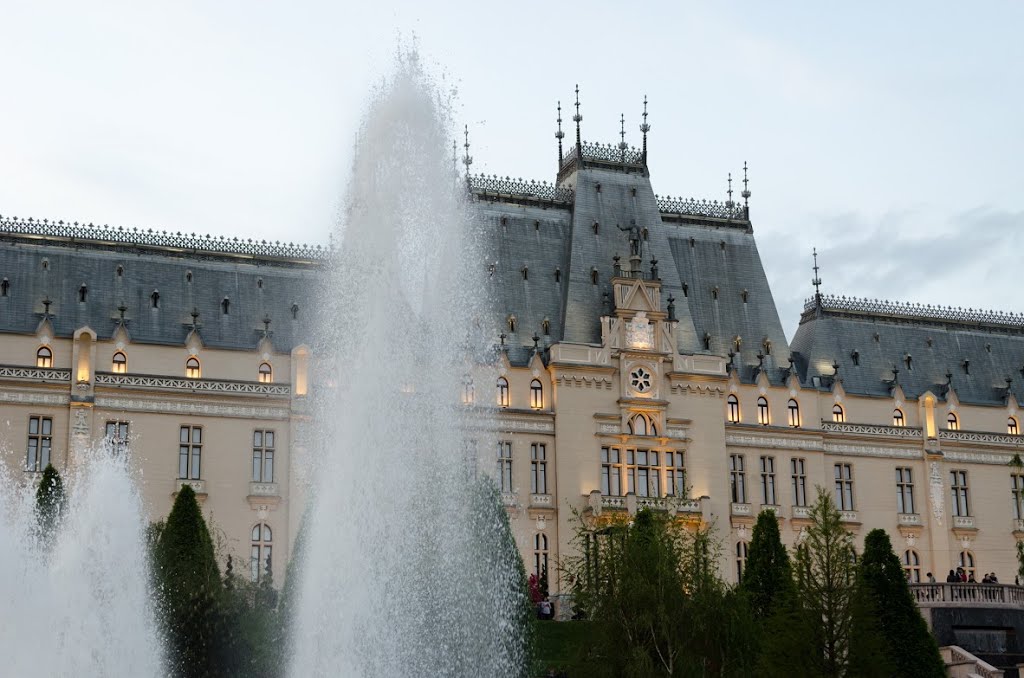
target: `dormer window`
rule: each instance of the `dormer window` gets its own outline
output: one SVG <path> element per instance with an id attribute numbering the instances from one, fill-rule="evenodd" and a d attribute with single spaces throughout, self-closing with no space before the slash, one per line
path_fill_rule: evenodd
<path id="1" fill-rule="evenodd" d="M 521 270 L 522 274 L 523 280 L 528 280 L 528 268 L 527 266 L 523 266 Z"/>
<path id="2" fill-rule="evenodd" d="M 86 302 L 88 289 L 84 282 L 80 287 L 78 293 L 79 303 L 83 303 Z"/>
<path id="3" fill-rule="evenodd" d="M 201 376 L 201 368 L 199 360 L 194 356 L 190 356 L 186 362 L 186 377 L 190 379 L 199 379 Z"/>
<path id="4" fill-rule="evenodd" d="M 960 429 L 958 417 L 954 412 L 950 412 L 947 417 L 947 429 L 950 431 L 957 431 Z"/>
<path id="5" fill-rule="evenodd" d="M 273 369 L 269 362 L 264 361 L 259 364 L 258 371 L 258 379 L 259 383 L 264 383 L 268 384 L 273 382 Z"/>
<path id="6" fill-rule="evenodd" d="M 542 409 L 544 405 L 543 394 L 543 388 L 541 382 L 537 379 L 533 379 L 530 386 L 531 404 L 531 409 Z"/>
<path id="7" fill-rule="evenodd" d="M 904 362 L 908 371 L 912 371 L 913 368 L 912 363 L 912 357 L 910 354 L 906 354 L 904 358 Z"/>
<path id="8" fill-rule="evenodd" d="M 42 346 L 37 350 L 36 359 L 36 368 L 53 368 L 53 357 L 52 350 L 46 346 Z"/>
<path id="9" fill-rule="evenodd" d="M 556 268 L 554 274 L 554 278 L 556 283 L 560 283 L 561 273 L 560 268 Z"/>
<path id="10" fill-rule="evenodd" d="M 740 407 L 738 399 L 735 394 L 730 394 L 727 399 L 727 420 L 731 423 L 740 423 Z"/>
<path id="11" fill-rule="evenodd" d="M 688 284 L 684 282 L 682 285 L 682 289 L 684 297 L 688 297 Z"/>
<path id="12" fill-rule="evenodd" d="M 230 302 L 229 298 L 225 297 L 221 302 L 222 314 L 227 315 L 229 314 Z"/>
<path id="13" fill-rule="evenodd" d="M 764 396 L 758 398 L 757 402 L 758 418 L 758 422 L 760 425 L 767 426 L 770 424 L 770 416 L 768 402 Z"/>
<path id="14" fill-rule="evenodd" d="M 517 321 L 516 316 L 512 315 L 507 318 L 507 325 L 510 333 L 516 333 Z"/>
<path id="15" fill-rule="evenodd" d="M 9 279 L 5 277 L 0 283 L 0 296 L 5 297 L 9 295 L 10 284 Z"/>
<path id="16" fill-rule="evenodd" d="M 748 301 L 748 292 L 745 288 L 741 293 L 741 298 L 743 303 L 746 304 Z"/>
<path id="17" fill-rule="evenodd" d="M 905 426 L 905 420 L 903 411 L 899 408 L 895 408 L 893 412 L 893 418 L 892 422 L 894 427 L 901 428 Z"/>
<path id="18" fill-rule="evenodd" d="M 151 302 L 151 307 L 158 310 L 159 306 L 160 295 L 158 290 L 154 290 L 150 296 Z"/>
<path id="19" fill-rule="evenodd" d="M 798 402 L 794 399 L 790 399 L 788 402 L 788 414 L 789 426 L 793 428 L 799 428 L 801 422 Z"/>
<path id="20" fill-rule="evenodd" d="M 599 234 L 599 228 L 600 230 L 599 222 L 595 221 L 593 223 L 593 232 L 595 235 Z"/>
<path id="21" fill-rule="evenodd" d="M 187 271 L 186 274 L 186 282 L 188 283 L 192 283 L 193 279 L 193 275 L 191 271 Z"/>
<path id="22" fill-rule="evenodd" d="M 123 277 L 124 271 L 124 266 L 119 264 L 116 268 L 116 274 L 118 278 Z"/>
<path id="23" fill-rule="evenodd" d="M 859 366 L 859 352 L 855 350 L 850 354 L 854 366 Z"/>
<path id="24" fill-rule="evenodd" d="M 771 355 L 772 345 L 771 340 L 765 339 L 762 346 L 764 355 Z"/>
<path id="25" fill-rule="evenodd" d="M 1007 430 L 1008 434 L 1014 436 L 1019 435 L 1019 430 L 1017 418 L 1010 416 L 1007 421 Z"/>
<path id="26" fill-rule="evenodd" d="M 547 318 L 542 319 L 542 331 L 544 335 L 550 335 L 551 321 Z"/>
<path id="27" fill-rule="evenodd" d="M 833 422 L 836 423 L 845 423 L 845 415 L 843 407 L 838 403 L 834 405 L 832 410 Z"/>
<path id="28" fill-rule="evenodd" d="M 711 345 L 711 340 L 712 338 L 709 332 L 705 332 L 703 336 L 703 346 L 705 351 L 710 351 Z"/>
<path id="29" fill-rule="evenodd" d="M 716 286 L 717 287 L 713 287 L 711 291 L 711 295 L 713 300 L 717 300 L 718 298 L 719 288 Z"/>
<path id="30" fill-rule="evenodd" d="M 298 304 L 293 303 L 291 307 L 291 313 L 293 320 L 296 320 L 298 315 L 299 309 L 299 308 Z"/>
<path id="31" fill-rule="evenodd" d="M 598 285 L 599 276 L 598 272 L 596 268 L 592 268 L 591 273 L 591 281 L 593 285 Z"/>
<path id="32" fill-rule="evenodd" d="M 740 336 L 736 336 L 733 341 L 733 347 L 735 352 L 738 353 L 742 345 L 742 340 Z"/>
<path id="33" fill-rule="evenodd" d="M 127 370 L 127 362 L 126 355 L 123 351 L 118 351 L 113 354 L 111 371 L 116 374 L 126 374 Z"/>
<path id="34" fill-rule="evenodd" d="M 968 375 L 970 374 L 970 361 L 968 360 L 964 360 L 962 364 L 964 371 L 965 374 Z"/>
<path id="35" fill-rule="evenodd" d="M 499 407 L 509 407 L 510 401 L 509 383 L 507 379 L 501 376 L 497 381 L 497 403 Z"/>

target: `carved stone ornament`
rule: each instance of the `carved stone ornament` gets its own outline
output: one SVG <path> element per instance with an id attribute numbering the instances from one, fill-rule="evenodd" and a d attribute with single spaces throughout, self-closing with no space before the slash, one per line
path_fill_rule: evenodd
<path id="1" fill-rule="evenodd" d="M 640 310 L 626 325 L 626 343 L 629 348 L 640 349 L 651 349 L 654 345 L 654 329 L 647 318 L 646 312 Z"/>
<path id="2" fill-rule="evenodd" d="M 940 467 L 937 461 L 930 462 L 929 479 L 929 493 L 932 513 L 937 525 L 942 525 L 944 516 L 944 503 L 945 495 L 943 487 Z"/>
<path id="3" fill-rule="evenodd" d="M 911 532 L 907 532 L 904 536 L 906 546 L 909 550 L 915 547 L 917 542 L 917 538 L 915 534 Z"/>
<path id="4" fill-rule="evenodd" d="M 90 431 L 87 411 L 83 408 L 77 408 L 75 411 L 74 420 L 72 428 L 73 434 L 76 436 L 88 436 Z"/>

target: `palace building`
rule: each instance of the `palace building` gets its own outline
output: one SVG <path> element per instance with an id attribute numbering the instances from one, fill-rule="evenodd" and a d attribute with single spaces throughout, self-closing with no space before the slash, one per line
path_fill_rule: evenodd
<path id="1" fill-rule="evenodd" d="M 499 441 L 491 459 L 529 573 L 549 573 L 551 592 L 560 593 L 554 562 L 571 548 L 574 515 L 631 514 L 645 506 L 715 527 L 724 547 L 721 569 L 732 582 L 742 575 L 753 521 L 764 508 L 776 513 L 789 546 L 800 540 L 817 487 L 832 492 L 846 525 L 861 540 L 872 527 L 886 528 L 913 581 L 958 567 L 1011 580 L 1017 569 L 1015 542 L 1024 536 L 1024 471 L 1019 400 L 1024 393 L 1024 316 L 851 299 L 813 293 L 789 343 L 757 251 L 745 171 L 740 199 L 720 202 L 658 197 L 648 171 L 646 112 L 642 148 L 583 142 L 577 108 L 575 145 L 563 153 L 560 127 L 557 176 L 552 184 L 469 175 L 464 179 L 477 217 L 486 226 L 488 283 L 495 302 L 497 384 L 476 384 L 462 396 L 493 411 Z M 165 515 L 179 486 L 190 483 L 234 552 L 260 560 L 276 545 L 285 551 L 294 539 L 300 500 L 294 460 L 305 452 L 309 425 L 310 313 L 327 250 L 0 217 L 0 441 L 11 471 L 33 477 L 50 461 L 63 471 L 102 439 L 137 443 L 145 503 L 153 518 Z"/>

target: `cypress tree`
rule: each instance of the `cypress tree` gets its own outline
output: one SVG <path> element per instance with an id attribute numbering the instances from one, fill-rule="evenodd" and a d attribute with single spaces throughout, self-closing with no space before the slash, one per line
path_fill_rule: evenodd
<path id="1" fill-rule="evenodd" d="M 870 612 L 869 625 L 879 631 L 882 648 L 894 676 L 941 677 L 945 675 L 945 668 L 936 643 L 918 609 L 910 591 L 900 560 L 893 550 L 888 534 L 883 529 L 874 529 L 866 536 L 864 553 L 858 568 L 858 583 Z"/>
<path id="2" fill-rule="evenodd" d="M 62 478 L 52 464 L 48 464 L 44 469 L 40 483 L 37 489 L 35 510 L 37 525 L 43 543 L 47 545 L 51 544 L 55 536 L 61 516 L 64 510 L 66 499 Z"/>
<path id="3" fill-rule="evenodd" d="M 788 554 L 781 540 L 776 513 L 767 510 L 760 513 L 754 527 L 740 589 L 747 594 L 752 614 L 759 619 L 765 619 L 772 615 L 780 606 L 791 602 L 793 594 L 793 585 L 792 572 Z"/>

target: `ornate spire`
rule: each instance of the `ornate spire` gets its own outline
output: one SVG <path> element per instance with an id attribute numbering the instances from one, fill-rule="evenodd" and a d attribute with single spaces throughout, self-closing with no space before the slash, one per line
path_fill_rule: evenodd
<path id="1" fill-rule="evenodd" d="M 733 191 L 732 186 L 731 172 L 729 172 L 727 176 L 727 183 L 728 187 L 727 192 L 728 200 L 727 198 L 726 206 L 731 209 L 734 205 L 732 198 Z"/>
<path id="2" fill-rule="evenodd" d="M 464 146 L 465 152 L 462 161 L 466 169 L 466 182 L 468 187 L 470 184 L 470 170 L 473 160 L 472 156 L 469 154 L 470 144 L 468 138 L 468 123 L 464 128 Z"/>
<path id="3" fill-rule="evenodd" d="M 560 170 L 563 159 L 563 143 L 562 141 L 565 135 L 562 129 L 561 105 L 559 99 L 557 107 L 558 114 L 557 119 L 557 129 L 555 136 L 558 141 L 558 158 L 559 162 L 558 167 Z"/>
<path id="4" fill-rule="evenodd" d="M 819 275 L 819 267 L 817 261 L 816 247 L 812 251 L 813 255 L 814 265 L 813 264 L 814 277 L 812 280 L 812 284 L 815 288 L 815 297 L 816 303 L 820 308 L 821 302 L 820 287 L 822 282 Z"/>
<path id="5" fill-rule="evenodd" d="M 579 93 L 579 87 L 577 82 L 575 89 L 576 98 L 575 103 L 576 112 L 573 118 L 576 128 L 576 147 L 578 168 L 582 168 L 583 164 L 583 155 L 580 124 L 583 118 L 579 111 L 580 111 Z"/>
<path id="6" fill-rule="evenodd" d="M 650 131 L 651 127 L 647 122 L 648 113 L 647 112 L 647 97 L 645 94 L 643 105 L 643 113 L 642 115 L 643 121 L 639 128 L 643 135 L 642 148 L 642 161 L 645 167 L 647 163 L 647 133 Z"/>
<path id="7" fill-rule="evenodd" d="M 749 220 L 749 203 L 748 203 L 751 193 L 748 188 L 748 176 L 747 174 L 748 168 L 746 160 L 743 167 L 744 177 L 743 179 L 744 189 L 741 194 L 744 200 L 744 208 L 747 219 Z"/>
<path id="8" fill-rule="evenodd" d="M 50 318 L 50 307 L 52 302 L 47 295 L 42 302 L 44 306 L 44 318 Z"/>
<path id="9" fill-rule="evenodd" d="M 191 312 L 192 324 L 192 330 L 195 331 L 198 325 L 197 321 L 200 314 L 194 306 Z"/>
<path id="10" fill-rule="evenodd" d="M 269 327 L 271 323 L 271 319 L 269 315 L 265 315 L 262 321 L 264 325 L 263 333 L 263 337 L 265 338 L 269 337 L 270 333 L 269 331 Z"/>

